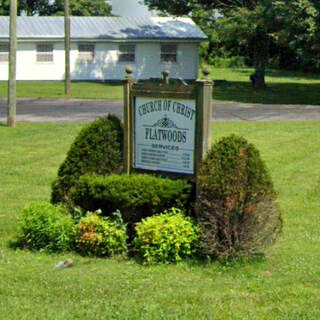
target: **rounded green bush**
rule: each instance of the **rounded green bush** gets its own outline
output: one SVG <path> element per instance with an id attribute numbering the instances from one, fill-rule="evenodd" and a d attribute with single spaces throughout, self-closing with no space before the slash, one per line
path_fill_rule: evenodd
<path id="1" fill-rule="evenodd" d="M 282 224 L 281 216 L 275 201 L 276 195 L 271 178 L 264 163 L 261 158 L 258 150 L 243 138 L 235 135 L 223 138 L 214 145 L 208 153 L 201 166 L 198 178 L 200 192 L 196 201 L 196 214 L 203 233 L 203 240 L 202 249 L 204 254 L 220 257 L 231 257 L 256 253 L 275 241 L 281 230 Z"/>
<path id="2" fill-rule="evenodd" d="M 176 262 L 180 261 L 182 258 L 190 256 L 195 253 L 195 248 L 199 238 L 199 232 L 198 228 L 189 217 L 185 217 L 180 209 L 173 208 L 161 214 L 144 219 L 136 225 L 136 236 L 133 242 L 145 264 Z"/>
<path id="3" fill-rule="evenodd" d="M 70 249 L 73 241 L 73 232 L 74 222 L 71 216 L 67 212 L 65 208 L 61 206 L 55 206 L 46 202 L 39 202 L 31 205 L 25 209 L 19 219 L 19 226 L 18 243 L 22 246 L 31 249 L 45 249 L 49 251 L 65 251 Z"/>
<path id="4" fill-rule="evenodd" d="M 108 215 L 118 209 L 121 211 L 124 221 L 129 224 L 129 229 L 143 218 L 173 207 L 185 208 L 190 198 L 192 186 L 186 180 L 174 180 L 143 174 L 134 174 L 132 175 L 113 175 L 107 176 L 87 175 L 80 178 L 70 193 L 70 198 L 74 205 L 78 206 L 87 211 L 94 211 L 101 208 L 103 215 Z"/>
<path id="5" fill-rule="evenodd" d="M 87 173 L 94 173 L 104 175 L 114 173 L 121 173 L 123 169 L 123 128 L 119 119 L 113 115 L 108 115 L 97 120 L 83 128 L 71 146 L 66 158 L 59 168 L 57 178 L 52 185 L 51 203 L 68 202 L 68 196 L 70 189 L 81 176 Z"/>
<path id="6" fill-rule="evenodd" d="M 83 255 L 106 256 L 110 256 L 122 253 L 126 250 L 126 228 L 121 220 L 112 220 L 108 217 L 101 217 L 96 213 L 90 213 L 87 217 L 83 217 L 75 227 L 75 247 L 77 251 Z"/>

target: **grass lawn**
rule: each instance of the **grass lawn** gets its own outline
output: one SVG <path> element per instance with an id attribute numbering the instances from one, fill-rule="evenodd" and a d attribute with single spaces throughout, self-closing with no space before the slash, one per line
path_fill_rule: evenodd
<path id="1" fill-rule="evenodd" d="M 122 93 L 123 89 L 122 86 L 115 84 L 108 84 L 100 82 L 72 82 L 72 98 L 77 99 L 108 99 L 113 100 L 122 99 Z M 64 81 L 41 82 L 23 81 L 24 82 L 17 81 L 17 96 L 21 98 L 64 98 Z M 0 82 L 0 97 L 7 97 L 7 90 L 8 92 L 7 82 Z"/>
<path id="2" fill-rule="evenodd" d="M 165 265 L 144 267 L 131 260 L 84 258 L 74 254 L 49 255 L 43 252 L 14 251 L 8 247 L 8 241 L 14 239 L 17 229 L 17 218 L 22 208 L 34 200 L 49 199 L 50 184 L 73 139 L 83 125 L 77 124 L 19 124 L 15 130 L 0 126 L 0 305 L 0 319 L 131 319 L 240 319 L 276 319 L 299 320 L 320 319 L 320 217 L 319 213 L 320 185 L 319 157 L 320 143 L 320 122 L 291 122 L 287 123 L 217 123 L 212 126 L 213 139 L 232 133 L 242 134 L 258 147 L 271 172 L 277 190 L 284 221 L 284 232 L 281 240 L 267 251 L 265 257 L 244 262 L 235 262 L 230 264 L 185 262 L 177 265 Z M 58 262 L 71 256 L 76 261 L 73 268 L 62 270 L 53 268 Z"/>
<path id="3" fill-rule="evenodd" d="M 285 71 L 269 70 L 266 73 L 266 82 L 267 86 L 265 89 L 256 91 L 252 89 L 249 79 L 254 70 L 249 68 L 235 69 L 223 69 L 213 68 L 210 76 L 214 80 L 226 80 L 217 82 L 213 89 L 213 98 L 218 101 L 230 101 L 246 103 L 281 104 L 293 104 L 320 105 L 320 75 L 302 73 Z"/>
<path id="4" fill-rule="evenodd" d="M 215 100 L 223 102 L 228 101 L 247 103 L 282 104 L 303 104 L 320 105 L 320 75 L 308 74 L 296 72 L 291 72 L 272 70 L 267 71 L 266 76 L 267 88 L 259 91 L 254 91 L 249 80 L 250 75 L 254 70 L 249 68 L 235 69 L 212 68 L 211 77 L 214 80 L 225 80 L 217 82 L 214 87 L 213 96 Z M 114 85 L 102 83 L 84 82 L 72 82 L 72 88 L 73 98 L 80 99 L 122 99 L 122 87 L 119 85 Z M 18 82 L 17 87 L 17 92 L 19 97 L 40 98 L 64 98 L 64 82 Z M 0 82 L 0 97 L 7 97 L 7 82 Z"/>

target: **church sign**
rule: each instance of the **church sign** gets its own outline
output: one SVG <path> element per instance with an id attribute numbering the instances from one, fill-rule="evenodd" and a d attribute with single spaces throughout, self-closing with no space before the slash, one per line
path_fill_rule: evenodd
<path id="1" fill-rule="evenodd" d="M 134 136 L 134 167 L 137 168 L 158 171 L 165 171 L 186 174 L 194 174 L 194 169 L 195 128 L 195 100 L 151 99 L 147 97 L 137 97 L 135 101 Z"/>
<path id="2" fill-rule="evenodd" d="M 129 76 L 125 83 L 125 106 L 124 111 L 125 133 L 125 170 L 128 174 L 132 171 L 155 172 L 191 176 L 195 176 L 199 162 L 209 146 L 210 126 L 210 110 L 203 110 L 205 100 L 203 85 L 188 85 L 182 80 L 168 80 L 168 73 L 164 73 L 164 79 L 153 79 L 147 82 L 137 83 Z M 211 83 L 209 83 L 207 94 L 211 95 Z M 206 84 L 205 80 L 198 83 Z M 197 89 L 201 89 L 200 95 Z M 211 105 L 206 108 L 212 109 Z"/>

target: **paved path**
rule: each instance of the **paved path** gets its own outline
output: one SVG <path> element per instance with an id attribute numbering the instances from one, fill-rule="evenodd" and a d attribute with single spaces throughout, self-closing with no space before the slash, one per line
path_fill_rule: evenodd
<path id="1" fill-rule="evenodd" d="M 17 122 L 88 122 L 106 114 L 111 113 L 121 116 L 122 112 L 122 102 L 114 100 L 77 100 L 43 99 L 19 99 L 17 105 Z M 218 122 L 227 121 L 314 121 L 320 121 L 320 106 L 302 105 L 271 105 L 251 104 L 229 103 L 213 103 L 212 121 Z M 6 123 L 6 109 L 7 104 L 6 99 L 0 99 L 0 123 Z"/>

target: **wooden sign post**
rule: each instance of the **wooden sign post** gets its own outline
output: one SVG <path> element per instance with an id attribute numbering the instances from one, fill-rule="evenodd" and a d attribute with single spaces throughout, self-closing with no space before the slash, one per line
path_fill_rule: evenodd
<path id="1" fill-rule="evenodd" d="M 132 69 L 127 66 L 124 87 L 124 168 L 126 173 L 139 172 L 159 173 L 190 178 L 195 181 L 200 164 L 210 146 L 210 132 L 211 110 L 212 82 L 207 78 L 209 71 L 203 71 L 206 77 L 189 84 L 185 83 L 182 79 L 169 79 L 169 72 L 163 71 L 163 79 L 152 79 L 142 82 L 135 81 L 132 77 Z"/>

